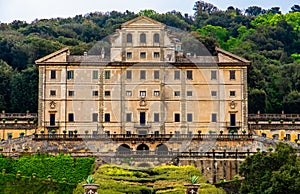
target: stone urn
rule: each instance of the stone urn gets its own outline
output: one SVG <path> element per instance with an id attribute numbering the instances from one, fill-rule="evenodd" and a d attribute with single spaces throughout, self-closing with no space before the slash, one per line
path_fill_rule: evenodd
<path id="1" fill-rule="evenodd" d="M 183 186 L 187 187 L 186 188 L 186 190 L 185 194 L 198 194 L 198 189 L 200 185 L 201 184 L 188 184 Z"/>
<path id="2" fill-rule="evenodd" d="M 98 194 L 97 191 L 98 187 L 99 189 L 99 184 L 95 184 L 91 183 L 93 184 L 83 184 L 83 187 L 85 191 L 84 190 L 84 194 Z"/>

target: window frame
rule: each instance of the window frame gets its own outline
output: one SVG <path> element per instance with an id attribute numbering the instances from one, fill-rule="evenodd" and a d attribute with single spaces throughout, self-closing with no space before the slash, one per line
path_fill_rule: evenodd
<path id="1" fill-rule="evenodd" d="M 174 70 L 174 80 L 180 80 L 181 79 L 180 70 Z"/>
<path id="2" fill-rule="evenodd" d="M 216 123 L 217 121 L 217 114 L 216 113 L 212 113 L 211 116 L 211 122 L 212 122 Z"/>
<path id="3" fill-rule="evenodd" d="M 187 96 L 189 97 L 193 96 L 193 91 L 187 91 Z"/>
<path id="4" fill-rule="evenodd" d="M 160 71 L 158 70 L 154 70 L 153 75 L 154 79 L 156 80 L 160 79 Z"/>
<path id="5" fill-rule="evenodd" d="M 94 80 L 98 80 L 99 76 L 99 72 L 97 70 L 93 70 L 92 73 L 92 79 Z"/>
<path id="6" fill-rule="evenodd" d="M 155 33 L 153 36 L 153 43 L 160 43 L 160 37 L 159 33 Z"/>
<path id="7" fill-rule="evenodd" d="M 126 58 L 128 59 L 132 59 L 132 55 L 133 57 L 132 52 L 126 52 Z"/>
<path id="8" fill-rule="evenodd" d="M 211 70 L 211 80 L 217 80 L 217 70 Z"/>
<path id="9" fill-rule="evenodd" d="M 50 94 L 48 95 L 52 96 L 56 96 L 56 90 L 50 90 Z"/>
<path id="10" fill-rule="evenodd" d="M 146 70 L 140 70 L 140 80 L 146 80 Z"/>
<path id="11" fill-rule="evenodd" d="M 142 91 L 140 91 L 140 97 L 146 97 L 147 92 L 144 90 Z M 144 94 L 144 95 L 143 96 L 143 94 Z"/>
<path id="12" fill-rule="evenodd" d="M 111 122 L 111 120 L 110 113 L 105 113 L 104 116 L 104 122 Z"/>
<path id="13" fill-rule="evenodd" d="M 191 113 L 187 113 L 187 122 L 193 122 L 193 114 Z"/>
<path id="14" fill-rule="evenodd" d="M 160 96 L 160 91 L 156 90 L 153 92 L 153 96 L 157 96 L 155 97 Z"/>
<path id="15" fill-rule="evenodd" d="M 174 96 L 176 97 L 180 97 L 180 91 L 174 91 Z"/>
<path id="16" fill-rule="evenodd" d="M 229 70 L 229 80 L 236 80 L 236 71 L 234 70 Z"/>
<path id="17" fill-rule="evenodd" d="M 174 122 L 180 122 L 180 113 L 174 113 Z"/>
<path id="18" fill-rule="evenodd" d="M 236 97 L 236 91 L 234 90 L 230 90 L 229 92 L 229 96 L 232 97 Z"/>
<path id="19" fill-rule="evenodd" d="M 144 43 L 144 45 L 147 41 L 146 34 L 145 33 L 141 33 L 140 36 L 140 43 Z"/>
<path id="20" fill-rule="evenodd" d="M 96 97 L 99 96 L 99 91 L 97 90 L 93 90 L 92 92 L 92 96 Z"/>
<path id="21" fill-rule="evenodd" d="M 187 70 L 186 73 L 186 79 L 189 80 L 193 80 L 193 71 L 191 70 Z"/>
<path id="22" fill-rule="evenodd" d="M 71 97 L 75 96 L 75 91 L 73 90 L 68 90 L 68 96 Z"/>
<path id="23" fill-rule="evenodd" d="M 157 122 L 155 123 L 160 122 L 160 117 L 159 113 L 154 113 L 153 116 L 153 122 Z"/>
<path id="24" fill-rule="evenodd" d="M 68 122 L 74 122 L 75 121 L 74 117 L 74 113 L 68 113 Z"/>
<path id="25" fill-rule="evenodd" d="M 160 52 L 154 52 L 153 55 L 154 58 L 160 58 Z"/>
<path id="26" fill-rule="evenodd" d="M 128 43 L 132 43 L 132 34 L 130 33 L 129 32 L 126 36 L 126 42 Z"/>
<path id="27" fill-rule="evenodd" d="M 144 52 L 140 52 L 140 59 L 146 59 L 147 55 L 146 52 L 142 51 Z"/>
<path id="28" fill-rule="evenodd" d="M 56 79 L 56 70 L 50 70 L 50 79 Z"/>
<path id="29" fill-rule="evenodd" d="M 111 95 L 111 91 L 109 90 L 105 90 L 104 93 L 105 98 L 106 97 L 110 97 Z"/>
<path id="30" fill-rule="evenodd" d="M 132 113 L 126 113 L 126 122 L 132 122 Z"/>
<path id="31" fill-rule="evenodd" d="M 74 70 L 68 70 L 67 73 L 67 79 L 69 80 L 74 79 Z"/>
<path id="32" fill-rule="evenodd" d="M 92 122 L 98 122 L 98 113 L 92 113 Z"/>
<path id="33" fill-rule="evenodd" d="M 111 78 L 111 71 L 109 70 L 105 70 L 104 72 L 105 76 L 104 76 L 106 80 L 112 79 Z"/>

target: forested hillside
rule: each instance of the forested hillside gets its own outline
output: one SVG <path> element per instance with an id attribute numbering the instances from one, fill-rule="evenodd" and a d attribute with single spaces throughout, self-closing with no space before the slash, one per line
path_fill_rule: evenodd
<path id="1" fill-rule="evenodd" d="M 22 21 L 15 21 L 9 24 L 0 23 L 0 110 L 6 110 L 6 112 L 24 112 L 28 110 L 32 112 L 37 112 L 38 73 L 34 64 L 35 60 L 64 47 L 69 46 L 72 54 L 81 54 L 91 48 L 95 43 L 113 32 L 123 23 L 138 16 L 143 14 L 168 25 L 188 31 L 206 45 L 209 50 L 217 45 L 222 48 L 252 61 L 252 65 L 249 71 L 248 79 L 249 83 L 249 112 L 254 113 L 258 111 L 272 113 L 279 113 L 283 110 L 287 113 L 299 113 L 300 107 L 300 5 L 294 5 L 289 13 L 282 14 L 277 6 L 267 11 L 260 7 L 252 6 L 243 11 L 230 5 L 226 10 L 220 10 L 213 5 L 198 0 L 192 8 L 195 14 L 191 16 L 175 11 L 159 14 L 152 10 L 145 10 L 135 13 L 128 11 L 122 13 L 114 11 L 105 13 L 97 12 L 84 15 L 78 15 L 72 18 L 61 18 L 36 20 L 30 24 Z"/>

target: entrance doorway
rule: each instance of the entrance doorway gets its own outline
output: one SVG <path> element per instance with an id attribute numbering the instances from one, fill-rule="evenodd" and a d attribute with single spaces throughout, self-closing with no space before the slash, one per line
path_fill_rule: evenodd
<path id="1" fill-rule="evenodd" d="M 230 114 L 230 126 L 236 126 L 236 114 Z"/>
<path id="2" fill-rule="evenodd" d="M 50 114 L 50 126 L 54 126 L 55 124 L 55 114 Z"/>
<path id="3" fill-rule="evenodd" d="M 145 113 L 146 112 L 140 112 L 140 125 L 145 125 L 146 122 L 145 118 L 146 120 Z"/>

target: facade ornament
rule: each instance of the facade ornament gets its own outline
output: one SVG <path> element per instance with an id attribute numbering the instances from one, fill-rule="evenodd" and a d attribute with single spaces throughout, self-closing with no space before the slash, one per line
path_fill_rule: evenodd
<path id="1" fill-rule="evenodd" d="M 236 103 L 232 100 L 229 104 L 229 105 L 231 109 L 235 109 L 237 103 Z"/>
<path id="2" fill-rule="evenodd" d="M 50 105 L 50 109 L 55 109 L 56 107 L 56 103 L 53 101 L 52 101 L 48 104 Z"/>

